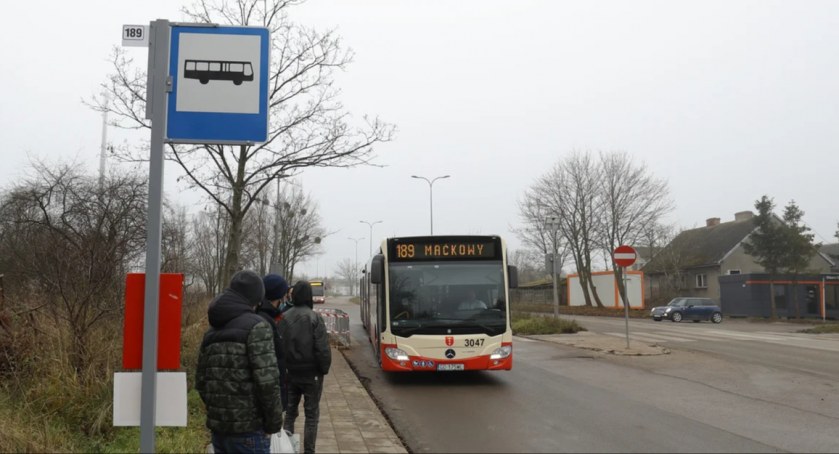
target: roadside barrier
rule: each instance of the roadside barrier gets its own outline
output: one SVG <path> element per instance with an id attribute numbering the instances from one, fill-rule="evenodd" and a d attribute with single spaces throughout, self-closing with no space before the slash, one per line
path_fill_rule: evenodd
<path id="1" fill-rule="evenodd" d="M 315 308 L 314 311 L 320 314 L 324 320 L 330 341 L 339 347 L 349 348 L 350 344 L 350 327 L 349 314 L 339 309 L 319 308 Z"/>

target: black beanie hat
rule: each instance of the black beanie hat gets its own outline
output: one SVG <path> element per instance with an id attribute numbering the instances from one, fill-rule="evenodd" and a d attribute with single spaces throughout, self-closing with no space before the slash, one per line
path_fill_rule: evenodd
<path id="1" fill-rule="evenodd" d="M 265 287 L 265 299 L 269 301 L 274 301 L 283 298 L 288 291 L 289 287 L 288 283 L 281 275 L 272 273 L 267 275 L 262 279 Z"/>
<path id="2" fill-rule="evenodd" d="M 244 297 L 250 305 L 255 306 L 261 303 L 265 296 L 265 288 L 262 279 L 254 271 L 244 270 L 238 272 L 232 277 L 229 288 Z"/>
<path id="3" fill-rule="evenodd" d="M 313 295 L 311 285 L 306 281 L 301 280 L 294 285 L 292 293 L 292 301 L 294 306 L 301 306 L 306 305 L 311 308 L 313 308 Z"/>

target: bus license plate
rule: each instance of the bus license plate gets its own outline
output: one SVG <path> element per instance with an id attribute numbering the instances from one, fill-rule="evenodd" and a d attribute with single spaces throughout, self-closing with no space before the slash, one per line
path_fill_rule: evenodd
<path id="1" fill-rule="evenodd" d="M 464 364 L 438 364 L 438 371 L 463 371 L 464 369 Z"/>

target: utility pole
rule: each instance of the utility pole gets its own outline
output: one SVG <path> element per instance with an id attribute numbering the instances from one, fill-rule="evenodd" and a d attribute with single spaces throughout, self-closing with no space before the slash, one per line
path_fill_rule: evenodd
<path id="1" fill-rule="evenodd" d="M 355 242 L 355 259 L 353 271 L 353 276 L 354 280 L 358 275 L 358 241 L 365 239 L 364 237 L 356 238 L 348 237 L 348 239 Z M 351 284 L 351 293 L 353 293 L 354 285 L 354 281 Z"/>
<path id="2" fill-rule="evenodd" d="M 551 275 L 553 286 L 554 314 L 554 318 L 559 318 L 559 301 L 558 296 L 557 273 L 556 265 L 557 253 L 557 232 L 559 229 L 559 219 L 555 216 L 548 216 L 545 223 L 546 228 L 551 234 L 552 251 L 551 258 Z"/>
<path id="3" fill-rule="evenodd" d="M 105 174 L 107 142 L 107 126 L 108 110 L 104 109 L 102 113 L 102 126 L 100 150 L 99 175 L 99 179 L 98 181 L 100 190 L 103 187 Z M 103 95 L 103 104 L 107 106 L 109 102 L 109 95 L 105 92 Z"/>
<path id="4" fill-rule="evenodd" d="M 277 181 L 276 200 L 274 205 L 275 211 L 274 234 L 272 248 L 272 262 L 269 267 L 269 270 L 274 273 L 280 273 L 279 258 L 279 241 L 280 213 L 281 195 L 280 188 L 281 180 L 278 176 Z"/>

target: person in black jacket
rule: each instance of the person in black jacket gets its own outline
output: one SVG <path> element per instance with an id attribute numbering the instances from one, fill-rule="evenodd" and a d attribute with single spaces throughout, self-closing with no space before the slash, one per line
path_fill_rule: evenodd
<path id="1" fill-rule="evenodd" d="M 262 279 L 253 271 L 240 271 L 233 276 L 229 286 L 211 302 L 208 311 L 209 322 L 211 326 L 205 334 L 201 345 L 196 373 L 196 388 L 206 407 L 207 416 L 206 425 L 211 430 L 214 452 L 237 453 L 270 453 L 270 434 L 278 432 L 282 426 L 282 410 L 278 367 L 271 325 L 255 312 L 257 305 L 263 300 L 265 293 Z"/>
<path id="2" fill-rule="evenodd" d="M 272 273 L 263 277 L 263 281 L 265 289 L 265 298 L 257 309 L 257 313 L 265 318 L 271 325 L 274 329 L 274 341 L 277 360 L 279 366 L 281 393 L 283 412 L 286 409 L 288 400 L 287 385 L 287 381 L 285 371 L 286 367 L 282 350 L 282 342 L 278 324 L 281 319 L 286 305 L 286 301 L 289 297 L 290 289 L 287 282 L 281 275 Z"/>
<path id="3" fill-rule="evenodd" d="M 303 437 L 304 453 L 314 453 L 319 419 L 319 404 L 323 388 L 323 378 L 328 372 L 331 365 L 331 351 L 324 321 L 320 315 L 313 311 L 313 299 L 311 285 L 305 281 L 297 281 L 292 290 L 293 307 L 283 315 L 280 325 L 280 330 L 287 370 L 289 399 L 283 429 L 294 434 L 294 424 L 297 417 L 300 400 L 304 399 L 305 420 Z"/>

